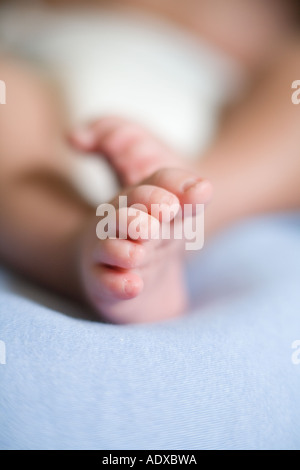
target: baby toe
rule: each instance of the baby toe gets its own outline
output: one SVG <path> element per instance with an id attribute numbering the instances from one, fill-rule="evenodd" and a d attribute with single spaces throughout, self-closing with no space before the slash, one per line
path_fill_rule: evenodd
<path id="1" fill-rule="evenodd" d="M 94 279 L 92 297 L 95 304 L 99 303 L 133 299 L 139 295 L 143 289 L 143 281 L 136 273 L 130 272 L 121 272 L 106 266 L 96 266 L 94 274 L 95 274 Z"/>
<path id="2" fill-rule="evenodd" d="M 123 269 L 134 269 L 140 266 L 143 262 L 145 254 L 145 248 L 140 244 L 135 243 L 129 240 L 112 239 L 108 238 L 108 239 L 101 241 L 94 251 L 94 262 L 100 264 L 104 264 L 111 267 L 115 267 Z"/>

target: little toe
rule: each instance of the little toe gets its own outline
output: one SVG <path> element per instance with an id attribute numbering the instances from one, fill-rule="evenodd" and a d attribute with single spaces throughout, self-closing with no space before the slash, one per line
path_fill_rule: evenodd
<path id="1" fill-rule="evenodd" d="M 106 266 L 95 266 L 94 271 L 94 280 L 91 294 L 95 303 L 109 302 L 132 299 L 138 296 L 143 291 L 143 280 L 135 273 L 130 271 L 126 272 L 117 270 Z"/>

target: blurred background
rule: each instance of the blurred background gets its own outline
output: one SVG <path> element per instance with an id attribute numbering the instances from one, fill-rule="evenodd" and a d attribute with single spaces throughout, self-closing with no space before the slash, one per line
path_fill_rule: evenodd
<path id="1" fill-rule="evenodd" d="M 242 96 L 284 41 L 295 21 L 297 1 L 263 0 L 113 0 L 75 1 L 69 0 L 27 1 L 2 1 L 0 19 L 0 48 L 5 53 L 25 60 L 42 73 L 58 84 L 69 115 L 70 126 L 107 114 L 120 115 L 134 119 L 144 124 L 171 145 L 180 153 L 190 158 L 200 158 L 215 139 L 224 109 Z M 92 158 L 77 158 L 73 177 L 89 201 L 106 199 L 116 191 L 116 180 L 104 162 L 100 163 Z M 100 173 L 105 175 L 100 181 Z"/>
<path id="2" fill-rule="evenodd" d="M 36 77 L 49 85 L 51 103 L 59 103 L 60 139 L 72 127 L 105 115 L 120 115 L 140 122 L 164 140 L 189 162 L 204 161 L 236 109 L 250 104 L 250 112 L 239 112 L 225 146 L 218 147 L 218 156 L 235 154 L 232 163 L 218 159 L 211 173 L 216 174 L 215 201 L 208 213 L 221 220 L 229 208 L 231 222 L 244 215 L 296 209 L 296 213 L 254 218 L 215 237 L 201 254 L 190 262 L 186 275 L 191 301 L 190 314 L 167 324 L 122 326 L 86 321 L 87 309 L 38 287 L 5 267 L 0 267 L 0 338 L 7 346 L 7 364 L 0 367 L 0 448 L 37 449 L 113 449 L 154 448 L 300 449 L 299 369 L 291 363 L 292 345 L 299 335 L 299 278 L 300 274 L 299 227 L 299 108 L 291 103 L 291 83 L 299 77 L 299 0 L 47 0 L 0 0 L 0 58 L 22 66 L 12 70 L 26 70 L 25 79 Z M 11 186 L 6 186 L 1 165 L 1 238 L 14 206 L 13 223 L 1 255 L 12 259 L 11 265 L 20 266 L 18 252 L 24 256 L 25 271 L 31 273 L 32 260 L 43 267 L 34 276 L 39 282 L 44 265 L 44 239 L 30 245 L 32 252 L 23 247 L 23 233 L 14 238 L 18 218 L 24 231 L 31 227 L 31 218 L 41 214 L 39 205 L 25 214 L 17 210 L 23 197 L 22 188 L 13 195 L 19 181 L 13 177 Z M 68 147 L 71 154 L 70 178 L 87 201 L 96 205 L 109 199 L 117 190 L 118 180 L 104 159 L 79 153 Z M 17 102 L 12 115 L 22 117 L 20 129 L 26 129 L 31 103 Z M 8 137 L 21 152 L 27 135 L 10 130 Z M 51 147 L 35 157 L 44 157 L 60 168 L 60 156 Z M 9 104 L 0 107 L 1 127 L 11 109 Z M 54 276 L 58 284 L 65 273 L 56 268 Z M 14 102 L 10 92 L 14 79 L 8 85 L 7 102 Z M 68 226 L 68 214 L 64 210 L 61 219 Z M 64 261 L 62 256 L 53 263 L 61 267 Z M 7 155 L 1 149 L 0 164 Z M 39 129 L 37 117 L 32 126 Z M 262 82 L 262 91 L 254 94 Z M 37 243 L 42 250 L 36 255 Z"/>

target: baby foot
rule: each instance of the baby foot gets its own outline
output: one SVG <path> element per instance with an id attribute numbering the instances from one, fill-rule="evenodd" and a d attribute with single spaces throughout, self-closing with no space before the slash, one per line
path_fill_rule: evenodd
<path id="1" fill-rule="evenodd" d="M 162 168 L 187 168 L 187 165 L 180 159 L 176 153 L 157 138 L 153 137 L 150 133 L 141 126 L 125 119 L 114 117 L 108 117 L 99 120 L 85 128 L 73 133 L 72 137 L 72 141 L 74 145 L 84 151 L 97 152 L 107 158 L 117 173 L 121 183 L 124 186 L 136 184 L 148 177 L 156 171 Z"/>
<path id="2" fill-rule="evenodd" d="M 164 220 L 175 220 L 171 209 L 176 205 L 192 204 L 195 209 L 196 204 L 206 204 L 211 196 L 211 184 L 207 181 L 202 181 L 187 171 L 175 169 L 165 169 L 157 172 L 142 184 L 128 189 L 122 194 L 127 196 L 128 203 L 126 208 L 119 208 L 119 197 L 111 202 L 116 209 L 117 221 L 121 212 L 128 217 L 125 240 L 124 233 L 117 232 L 117 237 L 100 240 L 96 237 L 96 220 L 91 220 L 91 227 L 85 231 L 80 258 L 80 275 L 86 298 L 101 318 L 116 323 L 136 323 L 160 321 L 173 318 L 183 313 L 187 302 L 182 266 L 183 260 L 183 242 L 179 240 L 150 239 L 150 230 L 159 233 L 161 221 L 150 214 L 152 204 L 163 204 Z M 139 221 L 140 235 L 139 239 L 132 239 L 128 223 L 137 217 Z M 142 204 L 147 211 L 140 210 L 132 217 L 132 206 Z"/>

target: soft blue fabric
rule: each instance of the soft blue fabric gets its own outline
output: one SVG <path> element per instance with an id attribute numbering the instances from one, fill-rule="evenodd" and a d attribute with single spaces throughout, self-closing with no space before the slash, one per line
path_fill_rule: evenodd
<path id="1" fill-rule="evenodd" d="M 190 263 L 187 274 L 193 303 L 192 311 L 182 320 L 148 326 L 113 326 L 76 318 L 76 309 L 50 296 L 42 297 L 47 306 L 41 306 L 40 293 L 31 291 L 2 273 L 0 300 L 0 339 L 6 343 L 7 364 L 0 366 L 0 449 L 289 449 L 300 449 L 300 367 L 292 364 L 292 343 L 300 337 L 300 217 L 296 215 L 250 221 L 231 230 L 206 247 L 197 260 Z M 74 316 L 65 316 L 63 310 Z"/>

